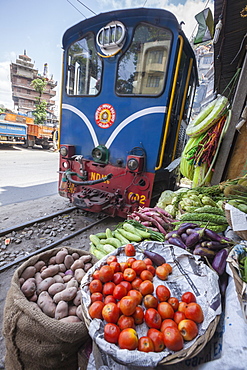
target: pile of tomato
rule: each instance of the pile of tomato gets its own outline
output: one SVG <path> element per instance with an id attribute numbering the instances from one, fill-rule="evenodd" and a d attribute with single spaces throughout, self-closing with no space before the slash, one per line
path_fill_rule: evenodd
<path id="1" fill-rule="evenodd" d="M 90 317 L 105 320 L 104 333 L 104 339 L 110 343 L 117 344 L 121 349 L 136 350 L 147 352 L 161 352 L 166 348 L 173 351 L 178 351 L 182 349 L 185 341 L 190 341 L 198 335 L 198 326 L 204 319 L 202 308 L 196 301 L 195 295 L 191 292 L 184 292 L 180 300 L 176 297 L 172 297 L 169 289 L 162 283 L 155 288 L 153 281 L 155 274 L 161 281 L 167 280 L 172 272 L 172 266 L 167 263 L 154 267 L 152 260 L 148 258 L 142 259 L 135 259 L 135 247 L 129 243 L 125 248 L 125 253 L 128 258 L 125 262 L 118 262 L 117 256 L 109 256 L 105 264 L 93 273 L 93 279 L 89 285 L 91 297 L 91 303 L 88 310 Z M 145 322 L 148 328 L 146 335 L 139 338 L 135 327 Z"/>

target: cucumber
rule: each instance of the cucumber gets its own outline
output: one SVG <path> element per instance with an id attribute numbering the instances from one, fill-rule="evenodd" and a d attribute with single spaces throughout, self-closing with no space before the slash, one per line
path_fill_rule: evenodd
<path id="1" fill-rule="evenodd" d="M 102 239 L 101 240 L 101 244 L 106 245 L 104 244 L 109 244 L 113 246 L 114 246 L 115 249 L 121 247 L 121 242 L 116 238 L 110 237 L 112 238 Z"/>
<path id="2" fill-rule="evenodd" d="M 138 235 L 127 231 L 121 228 L 120 228 L 118 229 L 117 229 L 121 234 L 122 235 L 130 241 L 134 241 L 138 242 L 142 241 L 142 237 L 138 236 Z"/>
<path id="3" fill-rule="evenodd" d="M 109 238 L 113 237 L 112 232 L 108 227 L 105 232 L 106 233 L 106 237 Z"/>
<path id="4" fill-rule="evenodd" d="M 95 249 L 94 253 L 93 253 L 98 260 L 99 260 L 105 257 L 107 254 L 100 251 L 96 249 Z"/>
<path id="5" fill-rule="evenodd" d="M 142 239 L 146 238 L 150 238 L 150 233 L 146 232 L 146 231 L 135 228 L 134 226 L 128 223 L 124 223 L 123 226 L 124 230 L 126 230 L 126 231 L 131 233 L 136 234 L 142 238 Z"/>
<path id="6" fill-rule="evenodd" d="M 122 245 L 128 244 L 130 241 L 122 235 L 116 230 L 115 231 L 115 238 L 116 238 L 120 241 Z"/>
<path id="7" fill-rule="evenodd" d="M 106 233 L 104 232 L 100 232 L 95 234 L 99 239 L 106 239 L 107 237 L 106 238 Z"/>
<path id="8" fill-rule="evenodd" d="M 95 235 L 91 234 L 89 237 L 90 241 L 97 247 L 98 244 L 100 244 L 100 239 Z"/>
<path id="9" fill-rule="evenodd" d="M 116 249 L 113 245 L 109 244 L 104 244 L 104 249 L 105 253 L 109 254 L 110 253 L 114 251 Z"/>

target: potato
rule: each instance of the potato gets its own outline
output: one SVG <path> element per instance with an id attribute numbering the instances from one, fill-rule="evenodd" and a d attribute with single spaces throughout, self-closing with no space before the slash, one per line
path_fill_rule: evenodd
<path id="1" fill-rule="evenodd" d="M 76 295 L 73 301 L 73 304 L 76 306 L 80 305 L 81 301 L 82 293 L 81 295 L 81 290 L 78 290 Z"/>
<path id="2" fill-rule="evenodd" d="M 41 268 L 45 266 L 45 262 L 41 260 L 39 261 L 38 261 L 34 264 L 34 268 L 35 267 L 37 272 L 41 270 Z"/>
<path id="3" fill-rule="evenodd" d="M 53 298 L 53 300 L 56 304 L 57 303 L 62 300 L 67 302 L 72 301 L 75 297 L 77 293 L 77 288 L 75 287 L 69 287 L 71 288 L 67 288 L 60 292 L 55 294 Z"/>
<path id="4" fill-rule="evenodd" d="M 72 256 L 74 260 L 75 260 L 79 259 L 80 255 L 76 252 L 72 253 Z"/>
<path id="5" fill-rule="evenodd" d="M 60 292 L 66 288 L 64 283 L 55 283 L 51 285 L 50 286 L 48 289 L 48 293 L 52 296 L 56 295 L 55 294 Z"/>
<path id="6" fill-rule="evenodd" d="M 55 279 L 53 277 L 49 277 L 45 279 L 40 282 L 37 287 L 37 294 L 39 294 L 43 291 L 48 291 L 48 289 L 51 285 L 55 283 Z"/>
<path id="7" fill-rule="evenodd" d="M 41 276 L 44 280 L 45 279 L 49 277 L 52 277 L 57 274 L 60 270 L 59 265 L 51 265 L 46 268 L 46 269 L 41 272 Z"/>
<path id="8" fill-rule="evenodd" d="M 74 262 L 74 260 L 72 256 L 68 254 L 68 255 L 65 256 L 64 263 L 67 269 L 70 269 L 72 265 Z"/>
<path id="9" fill-rule="evenodd" d="M 77 308 L 76 313 L 76 314 L 81 321 L 83 321 L 84 320 L 82 312 L 82 308 L 80 304 Z"/>
<path id="10" fill-rule="evenodd" d="M 39 285 L 43 280 L 41 276 L 41 273 L 40 272 L 36 272 L 35 276 L 34 277 L 36 281 L 36 284 Z"/>
<path id="11" fill-rule="evenodd" d="M 64 283 L 66 283 L 70 281 L 73 277 L 72 275 L 68 274 L 69 275 L 64 275 L 63 278 Z"/>
<path id="12" fill-rule="evenodd" d="M 76 314 L 77 306 L 74 305 L 70 306 L 69 304 L 68 316 L 76 316 Z"/>
<path id="13" fill-rule="evenodd" d="M 78 268 L 84 268 L 84 262 L 81 260 L 79 259 L 75 261 L 71 266 L 71 270 L 74 271 Z"/>
<path id="14" fill-rule="evenodd" d="M 31 297 L 36 291 L 36 283 L 35 278 L 28 278 L 23 284 L 21 287 L 21 290 L 26 297 Z"/>
<path id="15" fill-rule="evenodd" d="M 65 272 L 67 270 L 65 265 L 63 264 L 65 263 L 61 263 L 59 264 L 60 272 Z"/>
<path id="16" fill-rule="evenodd" d="M 37 302 L 38 296 L 36 292 L 29 298 L 30 303 L 31 302 Z"/>
<path id="17" fill-rule="evenodd" d="M 68 251 L 64 249 L 59 251 L 58 251 L 55 257 L 57 265 L 58 264 L 63 264 L 64 262 L 65 257 L 68 253 Z"/>
<path id="18" fill-rule="evenodd" d="M 81 322 L 81 320 L 77 317 L 79 316 L 68 316 L 64 318 L 63 317 L 60 321 L 62 322 L 71 323 Z"/>
<path id="19" fill-rule="evenodd" d="M 74 273 L 74 276 L 76 280 L 80 283 L 83 277 L 86 273 L 85 273 L 84 269 L 78 268 L 80 269 L 76 269 Z"/>
<path id="20" fill-rule="evenodd" d="M 91 261 L 92 257 L 91 255 L 84 255 L 79 258 L 79 259 L 83 261 L 85 263 L 87 263 Z"/>
<path id="21" fill-rule="evenodd" d="M 77 280 L 73 277 L 68 283 L 67 282 L 66 288 L 73 287 L 73 286 L 77 288 L 78 290 L 78 285 L 79 285 Z"/>
<path id="22" fill-rule="evenodd" d="M 68 316 L 68 303 L 64 301 L 59 301 L 56 308 L 55 315 L 55 319 L 59 320 L 63 318 Z"/>
<path id="23" fill-rule="evenodd" d="M 56 263 L 56 258 L 57 257 L 54 256 L 50 257 L 50 258 L 48 262 L 48 265 L 55 265 Z"/>
<path id="24" fill-rule="evenodd" d="M 42 291 L 44 292 L 41 292 L 38 298 L 37 303 L 38 305 L 44 313 L 48 316 L 53 318 L 55 317 L 56 305 L 53 301 L 48 292 L 46 291 Z"/>
<path id="25" fill-rule="evenodd" d="M 62 276 L 61 277 L 58 273 L 57 275 L 54 275 L 53 277 L 57 283 L 64 283 Z"/>
<path id="26" fill-rule="evenodd" d="M 25 268 L 20 277 L 23 278 L 25 279 L 23 280 L 26 280 L 30 278 L 33 278 L 36 272 L 36 268 L 33 266 L 29 266 Z"/>
<path id="27" fill-rule="evenodd" d="M 25 279 L 23 278 L 19 278 L 20 287 L 25 281 Z"/>
<path id="28" fill-rule="evenodd" d="M 93 265 L 93 264 L 89 262 L 90 263 L 86 263 L 84 266 L 84 271 L 87 272 Z"/>

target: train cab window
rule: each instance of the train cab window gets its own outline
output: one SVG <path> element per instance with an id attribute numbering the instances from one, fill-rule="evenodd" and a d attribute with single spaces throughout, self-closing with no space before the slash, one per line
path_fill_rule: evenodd
<path id="1" fill-rule="evenodd" d="M 121 58 L 118 65 L 116 89 L 117 94 L 122 95 L 158 95 L 162 92 L 164 85 L 171 42 L 172 36 L 169 30 L 145 24 L 141 24 L 136 28 L 132 42 L 129 48 Z"/>
<path id="2" fill-rule="evenodd" d="M 92 32 L 80 40 L 71 45 L 68 51 L 67 66 L 67 82 L 66 89 L 68 95 L 97 95 L 99 92 L 101 84 L 102 64 L 101 60 L 96 51 L 94 41 L 95 38 Z"/>

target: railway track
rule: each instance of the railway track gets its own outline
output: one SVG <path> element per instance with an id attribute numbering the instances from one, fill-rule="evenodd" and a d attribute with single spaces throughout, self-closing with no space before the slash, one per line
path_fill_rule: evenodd
<path id="1" fill-rule="evenodd" d="M 84 235 L 84 241 L 88 234 L 98 225 L 113 219 L 102 214 L 92 214 L 79 209 L 76 207 L 71 207 L 64 210 L 35 219 L 26 222 L 0 231 L 0 272 L 7 270 L 11 267 L 20 264 L 32 256 L 66 243 L 68 245 L 76 240 L 82 249 L 89 250 L 89 244 L 82 241 L 81 235 Z"/>

